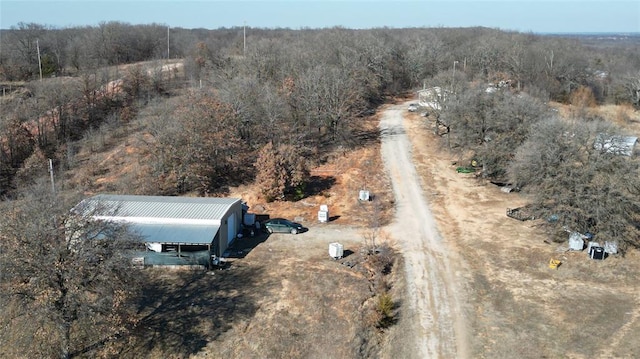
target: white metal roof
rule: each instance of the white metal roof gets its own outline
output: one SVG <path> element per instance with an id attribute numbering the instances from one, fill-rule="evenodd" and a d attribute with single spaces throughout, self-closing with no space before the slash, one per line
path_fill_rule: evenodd
<path id="1" fill-rule="evenodd" d="M 240 204 L 241 200 L 237 198 L 195 197 L 143 196 L 131 195 L 112 195 L 100 194 L 84 200 L 74 208 L 74 211 L 82 215 L 88 215 L 98 219 L 136 223 L 152 223 L 194 225 L 219 225 L 224 216 L 236 203 Z"/>

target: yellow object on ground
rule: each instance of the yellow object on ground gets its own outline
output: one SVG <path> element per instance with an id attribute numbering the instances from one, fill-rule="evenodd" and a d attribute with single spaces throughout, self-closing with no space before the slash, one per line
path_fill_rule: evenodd
<path id="1" fill-rule="evenodd" d="M 554 259 L 552 258 L 549 263 L 549 268 L 552 269 L 557 269 L 561 262 L 560 260 Z"/>

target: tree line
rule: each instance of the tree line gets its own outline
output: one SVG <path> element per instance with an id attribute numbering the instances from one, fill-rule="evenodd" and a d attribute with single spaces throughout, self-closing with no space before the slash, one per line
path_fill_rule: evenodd
<path id="1" fill-rule="evenodd" d="M 53 158 L 59 168 L 73 170 L 75 153 L 99 133 L 126 128 L 134 120 L 145 126 L 148 157 L 124 187 L 148 194 L 223 193 L 228 186 L 260 178 L 265 196 L 272 199 L 303 195 L 309 166 L 322 161 L 327 154 L 339 147 L 347 150 L 372 136 L 361 129 L 362 120 L 389 97 L 426 87 L 440 86 L 448 97 L 440 111 L 432 111 L 438 128 L 444 125 L 448 147 L 471 151 L 481 165 L 486 179 L 517 181 L 512 167 L 518 150 L 531 136 L 531 127 L 552 116 L 546 102 L 555 101 L 584 109 L 594 105 L 612 103 L 639 107 L 640 81 L 638 47 L 628 46 L 639 41 L 638 37 L 625 37 L 620 46 L 577 37 L 544 36 L 482 28 L 367 29 L 249 29 L 245 40 L 243 28 L 209 30 L 171 29 L 159 24 L 143 25 L 109 22 L 93 27 L 57 29 L 35 24 L 20 24 L 15 28 L 2 31 L 3 49 L 0 59 L 0 74 L 4 80 L 35 80 L 39 78 L 37 44 L 40 57 L 56 58 L 51 71 L 43 71 L 44 81 L 27 81 L 22 92 L 3 100 L 1 128 L 6 135 L 0 148 L 0 181 L 3 195 L 11 196 L 21 185 L 33 182 L 31 164 L 44 163 L 43 158 Z M 179 74 L 160 70 L 170 60 L 166 57 L 180 57 L 184 67 Z M 589 122 L 599 121 L 585 109 L 575 118 Z M 487 93 L 486 87 L 504 84 L 502 91 Z M 141 62 L 146 60 L 148 65 L 115 66 Z M 117 91 L 106 90 L 116 82 Z"/>
<path id="2" fill-rule="evenodd" d="M 135 25 L 119 22 L 103 22 L 97 26 L 58 28 L 26 22 L 0 32 L 4 49 L 0 55 L 0 81 L 27 81 L 39 78 L 40 68 L 44 77 L 76 75 L 102 67 L 150 60 L 188 58 L 194 65 L 189 76 L 199 78 L 199 70 L 210 65 L 233 72 L 229 59 L 246 56 L 254 76 L 267 82 L 282 80 L 282 76 L 303 73 L 317 65 L 361 66 L 358 80 L 371 80 L 364 77 L 364 70 L 374 73 L 380 83 L 365 83 L 372 87 L 380 85 L 395 92 L 420 86 L 424 81 L 452 68 L 454 62 L 472 79 L 489 81 L 503 75 L 514 81 L 519 88 L 537 89 L 547 94 L 552 100 L 566 102 L 571 92 L 581 86 L 590 87 L 599 102 L 630 102 L 638 105 L 637 70 L 639 64 L 636 35 L 621 35 L 618 47 L 609 40 L 594 41 L 593 37 L 559 36 L 546 36 L 484 28 L 437 28 L 352 30 L 343 28 L 290 30 L 249 28 L 245 36 L 242 27 L 216 30 L 171 28 L 161 24 Z"/>

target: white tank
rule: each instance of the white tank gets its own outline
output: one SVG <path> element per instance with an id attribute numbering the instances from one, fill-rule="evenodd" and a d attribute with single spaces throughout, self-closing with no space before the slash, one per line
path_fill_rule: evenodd
<path id="1" fill-rule="evenodd" d="M 318 213 L 318 221 L 322 223 L 324 223 L 328 222 L 329 218 L 329 214 L 328 207 L 327 205 L 322 205 L 320 206 L 320 210 Z"/>
<path id="2" fill-rule="evenodd" d="M 335 242 L 329 244 L 329 254 L 332 258 L 337 259 L 339 259 L 343 257 L 343 253 L 344 253 L 342 244 Z"/>

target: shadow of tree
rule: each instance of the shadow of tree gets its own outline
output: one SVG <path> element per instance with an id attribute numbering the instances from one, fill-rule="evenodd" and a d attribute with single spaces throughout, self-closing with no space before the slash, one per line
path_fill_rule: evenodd
<path id="1" fill-rule="evenodd" d="M 378 127 L 370 129 L 357 129 L 351 132 L 348 143 L 353 147 L 358 147 L 367 145 L 376 142 L 380 141 L 381 135 Z"/>
<path id="2" fill-rule="evenodd" d="M 331 189 L 336 182 L 336 178 L 332 176 L 310 176 L 309 180 L 305 189 L 305 197 L 317 195 L 322 193 L 327 190 Z"/>
<path id="3" fill-rule="evenodd" d="M 262 271 L 258 268 L 234 266 L 232 270 L 221 270 L 213 272 L 156 272 L 150 276 L 157 277 L 146 284 L 144 290 L 144 297 L 140 305 L 141 320 L 128 336 L 120 339 L 112 350 L 116 351 L 118 358 L 170 357 L 188 357 L 198 352 L 210 342 L 231 328 L 234 322 L 252 317 L 258 308 L 256 304 L 260 292 L 255 285 L 260 280 Z"/>

